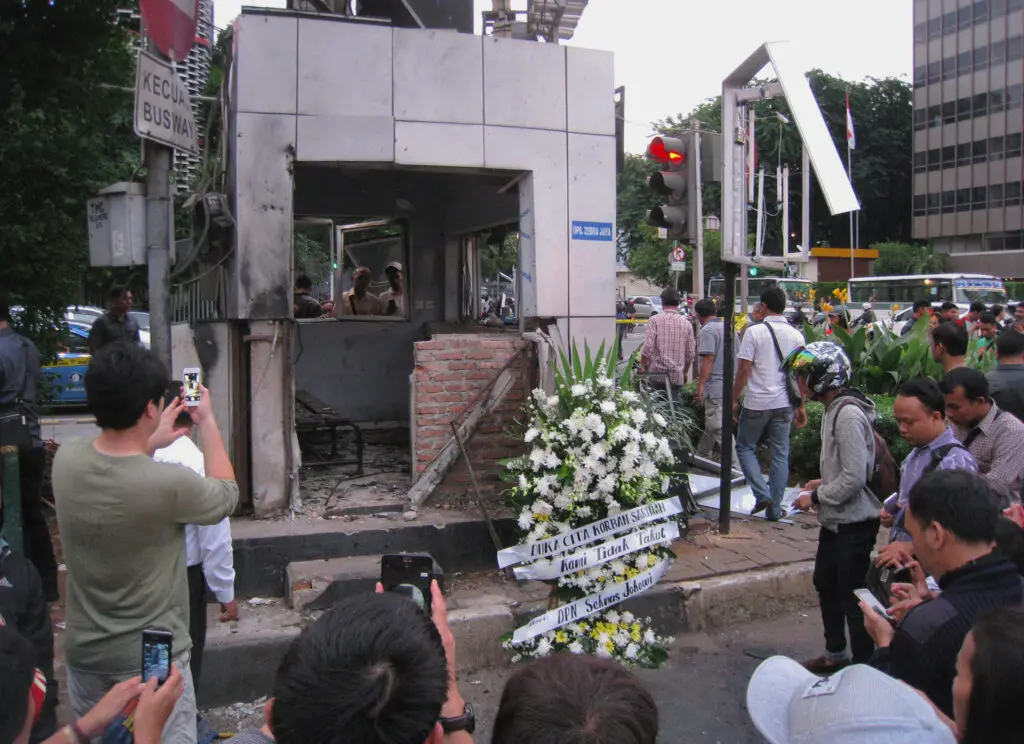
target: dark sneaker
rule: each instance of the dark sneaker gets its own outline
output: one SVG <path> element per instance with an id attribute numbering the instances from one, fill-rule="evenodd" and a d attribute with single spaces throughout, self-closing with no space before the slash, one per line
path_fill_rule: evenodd
<path id="1" fill-rule="evenodd" d="M 756 502 L 751 512 L 751 515 L 758 514 L 758 513 L 767 509 L 773 505 L 773 502 L 770 500 L 761 500 Z"/>
<path id="2" fill-rule="evenodd" d="M 801 662 L 801 665 L 811 673 L 821 676 L 827 676 L 832 674 L 851 665 L 853 661 L 849 658 L 836 660 L 824 655 L 812 659 Z"/>

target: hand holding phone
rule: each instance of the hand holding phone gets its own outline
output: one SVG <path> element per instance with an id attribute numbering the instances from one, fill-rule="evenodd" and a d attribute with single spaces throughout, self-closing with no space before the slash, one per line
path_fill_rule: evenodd
<path id="1" fill-rule="evenodd" d="M 381 583 L 385 591 L 401 594 L 414 602 L 430 616 L 432 611 L 431 583 L 436 577 L 440 582 L 440 578 L 435 572 L 435 562 L 432 556 L 425 554 L 391 554 L 382 556 L 381 567 Z"/>
<path id="2" fill-rule="evenodd" d="M 854 589 L 854 593 L 860 601 L 862 601 L 878 614 L 890 621 L 894 620 L 889 611 L 873 593 L 868 588 Z"/>
<path id="3" fill-rule="evenodd" d="M 142 631 L 142 683 L 155 678 L 161 686 L 169 678 L 171 667 L 173 634 L 169 631 L 155 628 L 148 628 Z"/>

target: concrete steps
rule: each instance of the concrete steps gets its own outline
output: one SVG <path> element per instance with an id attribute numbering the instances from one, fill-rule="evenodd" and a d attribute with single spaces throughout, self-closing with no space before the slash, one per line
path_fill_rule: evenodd
<path id="1" fill-rule="evenodd" d="M 380 575 L 381 555 L 292 562 L 286 567 L 286 602 L 292 609 L 302 611 L 324 610 L 344 598 L 359 593 L 373 592 Z"/>

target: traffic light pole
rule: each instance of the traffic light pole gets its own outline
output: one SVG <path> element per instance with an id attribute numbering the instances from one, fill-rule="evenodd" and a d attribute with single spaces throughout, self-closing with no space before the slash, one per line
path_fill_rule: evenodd
<path id="1" fill-rule="evenodd" d="M 693 293 L 696 298 L 704 297 L 704 230 L 702 188 L 702 160 L 701 137 L 699 131 L 699 124 L 694 118 L 691 122 L 691 127 L 693 143 L 692 149 L 696 162 L 694 182 L 693 186 L 694 192 L 696 223 L 694 227 L 695 246 L 692 269 Z"/>
<path id="2" fill-rule="evenodd" d="M 738 264 L 726 261 L 724 270 L 725 294 L 723 388 L 721 446 L 719 525 L 719 534 L 729 534 L 731 523 L 731 495 L 733 472 L 732 464 L 733 460 L 734 423 L 733 416 L 733 397 L 735 346 L 734 320 L 735 292 Z"/>
<path id="3" fill-rule="evenodd" d="M 173 220 L 173 204 L 170 197 L 170 178 L 173 149 L 147 138 L 144 142 L 144 159 L 147 169 L 146 192 L 146 229 L 151 347 L 170 377 L 174 379 L 171 350 L 170 272 L 171 229 Z M 150 53 L 164 61 L 168 59 L 156 49 L 156 45 L 150 42 L 147 46 Z"/>

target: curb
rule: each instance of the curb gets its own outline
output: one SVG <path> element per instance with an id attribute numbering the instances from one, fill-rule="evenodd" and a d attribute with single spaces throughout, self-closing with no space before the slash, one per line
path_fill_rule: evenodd
<path id="1" fill-rule="evenodd" d="M 638 615 L 651 618 L 658 632 L 667 635 L 701 631 L 770 617 L 813 605 L 818 597 L 812 584 L 813 560 L 714 577 L 705 580 L 664 583 L 622 606 Z M 297 625 L 232 636 L 208 642 L 204 659 L 200 701 L 201 707 L 212 707 L 253 700 L 270 693 L 275 672 L 289 645 L 299 632 Z M 464 672 L 509 664 L 509 654 L 501 646 L 498 638 L 545 609 L 546 601 L 514 605 L 477 598 L 453 599 L 449 608 L 449 621 L 458 649 L 457 671 Z"/>

